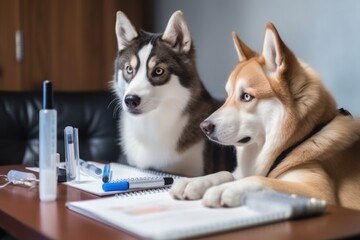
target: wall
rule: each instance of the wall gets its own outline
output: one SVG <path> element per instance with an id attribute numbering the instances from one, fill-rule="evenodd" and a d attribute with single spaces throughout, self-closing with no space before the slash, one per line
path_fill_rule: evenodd
<path id="1" fill-rule="evenodd" d="M 215 97 L 222 98 L 226 96 L 224 86 L 230 72 L 236 62 L 236 54 L 232 44 L 231 31 L 236 31 L 242 40 L 255 50 L 261 51 L 265 26 L 270 21 L 274 23 L 286 44 L 303 60 L 311 65 L 322 77 L 327 87 L 334 95 L 340 107 L 348 108 L 354 115 L 360 116 L 360 33 L 360 1 L 354 0 L 298 0 L 294 1 L 278 0 L 228 0 L 224 1 L 206 0 L 187 1 L 183 0 L 153 0 L 151 6 L 152 10 L 153 22 L 148 24 L 150 31 L 163 32 L 170 16 L 176 10 L 182 10 L 190 28 L 197 52 L 197 61 L 200 74 L 207 87 Z"/>
<path id="2" fill-rule="evenodd" d="M 135 26 L 143 26 L 144 1 L 140 0 L 108 0 L 104 1 L 94 0 L 10 0 L 0 0 L 0 90 L 18 91 L 23 90 L 41 90 L 43 80 L 47 79 L 52 80 L 55 91 L 75 91 L 108 90 L 110 80 L 112 80 L 114 69 L 113 65 L 117 50 L 114 28 L 117 10 L 122 8 L 132 20 Z M 16 41 L 15 32 L 21 33 L 22 41 Z M 22 57 L 16 57 L 16 48 L 20 52 Z"/>

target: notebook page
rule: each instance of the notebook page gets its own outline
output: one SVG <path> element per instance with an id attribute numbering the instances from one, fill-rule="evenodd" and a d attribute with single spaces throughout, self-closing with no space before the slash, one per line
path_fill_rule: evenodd
<path id="1" fill-rule="evenodd" d="M 125 195 L 118 197 L 110 197 L 93 200 L 67 203 L 67 206 L 72 210 L 117 228 L 128 231 L 145 238 L 168 239 L 190 237 L 234 229 L 236 229 L 278 221 L 289 217 L 289 213 L 282 211 L 278 208 L 274 210 L 270 209 L 262 212 L 256 211 L 246 206 L 234 208 L 207 208 L 202 205 L 201 201 L 181 201 L 173 199 L 168 192 L 158 192 L 155 194 L 141 193 Z"/>

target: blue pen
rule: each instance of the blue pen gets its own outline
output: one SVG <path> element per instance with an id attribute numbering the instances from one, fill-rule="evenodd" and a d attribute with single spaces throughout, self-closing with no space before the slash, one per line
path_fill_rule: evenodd
<path id="1" fill-rule="evenodd" d="M 112 172 L 111 169 L 110 164 L 106 164 L 104 165 L 103 174 L 102 181 L 105 183 L 109 182 L 111 179 Z"/>
<path id="2" fill-rule="evenodd" d="M 132 179 L 120 181 L 113 182 L 103 183 L 102 188 L 105 192 L 112 191 L 122 191 L 134 189 L 144 189 L 155 188 L 171 186 L 175 180 L 171 177 L 162 177 L 160 178 L 150 178 Z"/>

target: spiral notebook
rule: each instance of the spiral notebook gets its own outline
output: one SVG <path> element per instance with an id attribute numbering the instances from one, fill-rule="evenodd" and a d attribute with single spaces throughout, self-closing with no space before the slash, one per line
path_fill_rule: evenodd
<path id="1" fill-rule="evenodd" d="M 122 164 L 118 163 L 111 163 L 112 177 L 113 181 L 130 179 L 145 178 L 150 178 L 148 179 L 159 177 L 173 177 L 175 180 L 181 177 L 176 175 L 153 170 L 149 170 L 141 169 L 127 165 Z M 97 179 L 90 176 L 82 175 L 81 174 L 80 181 L 76 182 L 75 181 L 69 182 L 65 182 L 64 184 L 99 196 L 112 195 L 119 193 L 133 191 L 137 190 L 120 191 L 116 191 L 106 192 L 101 188 L 103 183 L 101 179 Z M 103 168 L 104 164 L 99 163 L 95 162 L 88 162 L 94 164 L 98 167 Z"/>
<path id="2" fill-rule="evenodd" d="M 210 208 L 204 207 L 200 201 L 182 201 L 173 199 L 165 188 L 140 192 L 135 192 L 109 197 L 92 200 L 73 202 L 68 202 L 66 205 L 69 209 L 101 222 L 143 238 L 150 239 L 177 239 L 193 237 L 266 224 L 285 220 L 297 217 L 303 217 L 316 215 L 324 212 L 326 205 L 324 201 L 302 197 L 271 191 L 264 191 L 260 192 L 246 193 L 242 199 L 243 206 L 235 208 Z"/>

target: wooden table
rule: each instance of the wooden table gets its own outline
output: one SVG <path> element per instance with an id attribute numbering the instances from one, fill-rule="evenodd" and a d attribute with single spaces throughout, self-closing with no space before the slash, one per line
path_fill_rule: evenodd
<path id="1" fill-rule="evenodd" d="M 72 201 L 99 198 L 99 197 L 59 183 L 58 192 L 58 200 L 54 202 L 44 203 L 39 201 L 38 193 L 38 189 L 30 190 L 24 187 L 10 184 L 7 187 L 0 189 L 0 227 L 18 239 L 60 239 L 83 240 L 100 239 L 104 240 L 109 239 L 136 239 L 136 237 L 71 211 L 64 206 L 67 201 Z M 325 214 L 321 216 L 305 219 L 285 221 L 278 223 L 236 231 L 229 232 L 203 237 L 203 239 L 216 239 L 220 240 L 235 239 L 330 239 L 360 236 L 360 211 L 352 210 L 335 206 L 329 206 Z M 0 174 L 6 174 L 10 169 L 25 170 L 24 166 L 0 166 Z M 0 185 L 4 182 L 0 180 Z"/>

